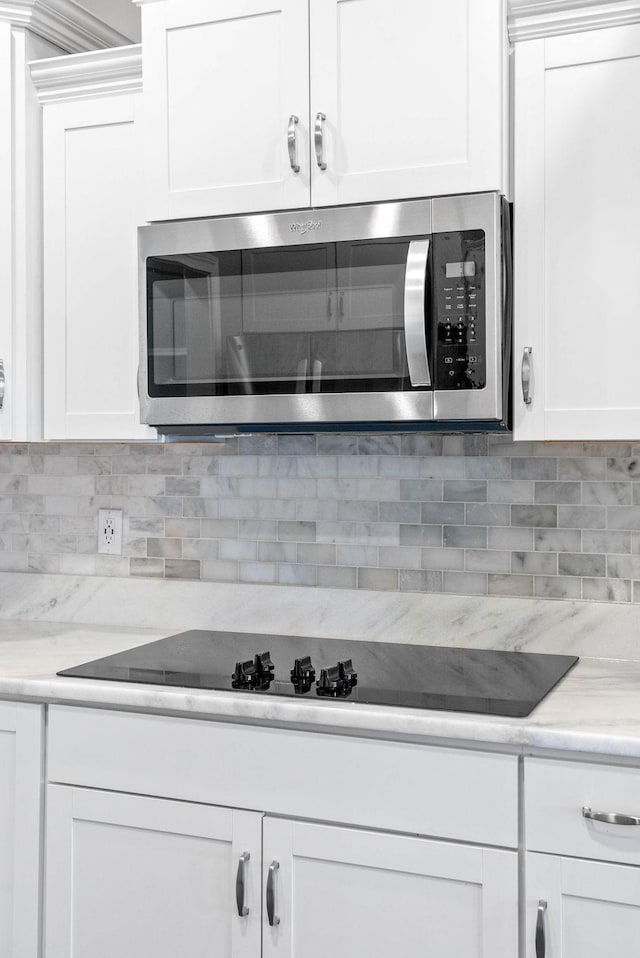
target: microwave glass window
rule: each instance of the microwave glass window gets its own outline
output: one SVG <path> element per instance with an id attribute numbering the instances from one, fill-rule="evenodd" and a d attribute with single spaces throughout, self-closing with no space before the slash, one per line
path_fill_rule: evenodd
<path id="1" fill-rule="evenodd" d="M 404 288 L 409 239 L 398 239 L 316 244 L 176 256 L 152 257 L 147 260 L 148 342 L 150 396 L 255 394 L 400 390 L 412 388 L 408 377 L 404 336 Z"/>

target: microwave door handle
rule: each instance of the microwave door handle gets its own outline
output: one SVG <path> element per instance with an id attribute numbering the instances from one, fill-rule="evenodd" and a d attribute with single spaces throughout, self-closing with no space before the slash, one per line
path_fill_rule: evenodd
<path id="1" fill-rule="evenodd" d="M 321 392 L 322 367 L 322 363 L 320 360 L 314 359 L 312 363 L 312 372 L 311 376 L 312 382 L 312 392 L 317 393 Z"/>
<path id="2" fill-rule="evenodd" d="M 425 297 L 428 259 L 430 243 L 429 238 L 410 241 L 407 259 L 404 298 L 404 326 L 407 361 L 410 381 L 413 386 L 431 386 L 427 347 L 425 304 Z"/>
<path id="3" fill-rule="evenodd" d="M 308 360 L 307 357 L 300 359 L 297 365 L 296 380 L 296 393 L 299 394 L 306 393 L 307 389 Z"/>

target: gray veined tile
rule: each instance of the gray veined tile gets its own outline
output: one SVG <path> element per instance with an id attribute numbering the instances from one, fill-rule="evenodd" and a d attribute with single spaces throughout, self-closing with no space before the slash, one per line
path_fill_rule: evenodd
<path id="1" fill-rule="evenodd" d="M 640 457 L 626 458 L 615 457 L 607 459 L 607 479 L 614 480 L 640 480 Z"/>
<path id="2" fill-rule="evenodd" d="M 583 480 L 598 481 L 603 481 L 606 477 L 606 458 L 571 458 L 558 460 L 558 479 L 565 481 L 579 481 Z"/>
<path id="3" fill-rule="evenodd" d="M 534 547 L 536 551 L 551 552 L 580 552 L 582 541 L 582 534 L 580 530 L 576 529 L 547 529 L 539 528 L 534 530 Z"/>
<path id="4" fill-rule="evenodd" d="M 607 574 L 606 565 L 606 557 L 603 555 L 596 555 L 580 553 L 561 553 L 558 557 L 558 572 L 560 576 L 566 575 L 570 576 L 603 577 Z"/>
<path id="5" fill-rule="evenodd" d="M 442 545 L 443 537 L 442 526 L 432 526 L 416 524 L 401 524 L 399 531 L 399 544 L 405 546 L 438 547 Z"/>
<path id="6" fill-rule="evenodd" d="M 165 566 L 164 573 L 165 577 L 169 578 L 190 579 L 197 580 L 201 578 L 201 565 L 199 561 L 193 560 L 170 558 L 164 560 Z"/>
<path id="7" fill-rule="evenodd" d="M 397 591 L 399 587 L 399 574 L 397 570 L 393 569 L 383 569 L 359 568 L 357 571 L 357 588 L 384 591 Z"/>
<path id="8" fill-rule="evenodd" d="M 486 595 L 488 588 L 488 581 L 486 573 L 474 572 L 462 572 L 452 571 L 443 573 L 443 591 L 449 593 L 472 595 L 477 594 Z"/>
<path id="9" fill-rule="evenodd" d="M 239 581 L 249 583 L 260 583 L 271 584 L 277 581 L 277 567 L 275 563 L 267 562 L 243 562 L 239 562 Z"/>
<path id="10" fill-rule="evenodd" d="M 510 461 L 507 457 L 502 458 L 491 456 L 486 457 L 470 457 L 465 460 L 465 471 L 467 479 L 509 479 L 511 474 L 511 466 Z"/>
<path id="11" fill-rule="evenodd" d="M 510 506 L 506 504 L 482 503 L 467 503 L 465 506 L 465 521 L 467 525 L 504 526 L 509 524 L 510 514 Z"/>
<path id="12" fill-rule="evenodd" d="M 534 546 L 534 529 L 525 527 L 489 527 L 487 530 L 488 535 L 487 542 L 487 548 L 494 549 L 512 551 L 531 551 Z"/>
<path id="13" fill-rule="evenodd" d="M 340 508 L 343 504 L 340 500 L 304 499 L 295 502 L 295 511 L 291 514 L 284 510 L 275 518 L 296 519 L 300 521 L 314 521 L 318 520 L 335 521 L 341 517 Z M 366 503 L 371 506 L 372 520 L 377 519 L 377 503 Z"/>
<path id="14" fill-rule="evenodd" d="M 534 579 L 532 575 L 497 574 L 491 573 L 488 576 L 488 594 L 502 596 L 533 596 L 534 584 Z"/>
<path id="15" fill-rule="evenodd" d="M 458 457 L 449 456 L 445 457 L 428 457 L 418 460 L 419 464 L 419 477 L 422 479 L 464 479 L 466 471 L 465 467 L 466 461 L 464 457 Z"/>
<path id="16" fill-rule="evenodd" d="M 628 507 L 620 506 L 609 506 L 606 510 L 606 525 L 608 529 L 627 529 L 632 531 L 636 531 L 640 530 L 640 506 L 632 506 Z"/>
<path id="17" fill-rule="evenodd" d="M 285 562 L 292 563 L 296 561 L 302 544 L 291 542 L 270 542 L 267 541 L 258 543 L 258 553 L 257 557 L 260 562 Z M 313 544 L 305 544 L 308 548 Z M 309 560 L 301 558 L 301 562 Z"/>
<path id="18" fill-rule="evenodd" d="M 510 570 L 510 553 L 493 550 L 465 550 L 465 570 L 475 572 L 498 573 L 507 574 Z"/>
<path id="19" fill-rule="evenodd" d="M 409 434 L 401 436 L 400 449 L 400 454 L 404 456 L 437 457 L 442 456 L 443 446 L 443 438 L 441 437 L 423 434 Z"/>
<path id="20" fill-rule="evenodd" d="M 511 553 L 511 572 L 515 574 L 556 575 L 558 572 L 558 554 L 555 552 L 539 552 L 517 551 Z"/>
<path id="21" fill-rule="evenodd" d="M 358 567 L 363 566 L 378 567 L 378 548 L 375 546 L 353 545 L 346 544 L 337 546 L 336 563 L 341 566 L 349 566 Z"/>
<path id="22" fill-rule="evenodd" d="M 401 437 L 396 435 L 389 435 L 381 434 L 360 437 L 358 441 L 358 454 L 364 455 L 399 456 L 401 449 Z"/>
<path id="23" fill-rule="evenodd" d="M 613 578 L 640 580 L 640 556 L 626 555 L 609 555 L 607 558 L 607 566 L 606 573 L 608 577 Z"/>
<path id="24" fill-rule="evenodd" d="M 593 482 L 587 481 L 582 484 L 583 492 L 583 503 L 586 505 L 615 505 L 624 506 L 631 505 L 631 496 L 632 484 L 628 482 Z"/>
<path id="25" fill-rule="evenodd" d="M 599 553 L 630 554 L 632 550 L 632 533 L 628 531 L 583 530 L 582 535 L 582 551 L 589 553 Z"/>
<path id="26" fill-rule="evenodd" d="M 272 545 L 288 546 L 292 546 L 294 551 L 293 557 L 288 559 L 282 558 L 276 561 L 282 561 L 297 562 L 308 565 L 337 565 L 337 548 L 335 544 L 327 543 L 275 543 Z"/>
<path id="27" fill-rule="evenodd" d="M 580 504 L 581 498 L 581 484 L 577 482 L 545 481 L 536 481 L 534 485 L 534 502 L 537 504 Z"/>
<path id="28" fill-rule="evenodd" d="M 278 565 L 277 572 L 278 582 L 284 585 L 315 586 L 317 579 L 317 568 L 314 566 L 295 564 L 290 565 L 283 563 Z M 241 577 L 242 575 L 242 566 L 241 568 Z"/>
<path id="29" fill-rule="evenodd" d="M 379 461 L 377 457 L 373 456 L 350 456 L 348 457 L 338 457 L 336 461 L 337 467 L 337 476 L 340 478 L 377 478 L 379 475 Z"/>
<path id="30" fill-rule="evenodd" d="M 404 570 L 399 572 L 398 581 L 398 586 L 401 592 L 410 592 L 439 593 L 443 591 L 443 573 L 440 571 L 426 571 Z"/>
<path id="31" fill-rule="evenodd" d="M 455 503 L 423 502 L 421 509 L 421 520 L 424 525 L 464 525 L 464 512 L 465 508 L 463 503 Z"/>
<path id="32" fill-rule="evenodd" d="M 277 449 L 279 456 L 311 456 L 316 454 L 317 450 L 316 435 L 278 435 Z"/>
<path id="33" fill-rule="evenodd" d="M 416 524 L 420 522 L 421 514 L 421 506 L 419 502 L 405 501 L 401 502 L 379 502 L 379 519 L 383 522 L 395 522 L 407 524 Z"/>
<path id="34" fill-rule="evenodd" d="M 632 583 L 628 580 L 605 578 L 596 579 L 584 578 L 582 581 L 582 598 L 590 600 L 616 602 L 631 602 L 632 598 Z"/>
<path id="35" fill-rule="evenodd" d="M 443 528 L 443 544 L 447 549 L 458 548 L 477 548 L 482 549 L 487 547 L 487 528 L 483 526 L 473 526 L 445 525 Z"/>
<path id="36" fill-rule="evenodd" d="M 553 458 L 515 458 L 511 460 L 511 478 L 521 480 L 545 480 L 549 481 L 556 480 L 558 470 L 557 459 Z"/>
<path id="37" fill-rule="evenodd" d="M 445 480 L 443 484 L 443 501 L 470 502 L 486 502 L 487 496 L 487 482 L 483 480 Z"/>
<path id="38" fill-rule="evenodd" d="M 553 576 L 534 576 L 534 595 L 538 597 L 551 598 L 577 599 L 581 597 L 582 590 L 581 585 L 581 579 L 577 577 Z"/>
<path id="39" fill-rule="evenodd" d="M 399 569 L 419 569 L 423 567 L 421 562 L 423 551 L 420 547 L 388 546 L 381 546 L 378 550 L 378 563 L 380 567 Z"/>
<path id="40" fill-rule="evenodd" d="M 464 564 L 465 554 L 463 549 L 441 548 L 424 548 L 422 552 L 421 564 L 423 569 L 427 570 L 456 571 L 460 571 L 464 569 Z"/>
<path id="41" fill-rule="evenodd" d="M 325 588 L 332 588 L 353 589 L 357 588 L 357 568 L 348 568 L 327 566 L 325 567 L 318 567 L 317 574 L 317 586 Z"/>
<path id="42" fill-rule="evenodd" d="M 490 502 L 514 504 L 532 504 L 534 500 L 534 480 L 489 480 L 487 483 L 487 500 Z"/>
<path id="43" fill-rule="evenodd" d="M 603 529 L 606 525 L 606 508 L 599 506 L 584 506 L 558 505 L 558 527 L 563 528 L 590 529 Z"/>
<path id="44" fill-rule="evenodd" d="M 421 479 L 419 480 L 400 480 L 399 493 L 399 498 L 406 501 L 427 502 L 442 502 L 443 488 L 442 480 Z"/>

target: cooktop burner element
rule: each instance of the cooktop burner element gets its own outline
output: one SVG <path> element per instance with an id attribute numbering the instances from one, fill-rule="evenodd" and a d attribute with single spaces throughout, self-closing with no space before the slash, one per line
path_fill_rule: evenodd
<path id="1" fill-rule="evenodd" d="M 449 710 L 518 717 L 527 716 L 578 660 L 577 656 L 480 650 L 445 647 L 215 631 L 192 630 L 58 672 L 57 675 L 215 690 L 231 690 L 246 694 L 272 694 L 316 701 L 326 698 L 377 705 Z"/>

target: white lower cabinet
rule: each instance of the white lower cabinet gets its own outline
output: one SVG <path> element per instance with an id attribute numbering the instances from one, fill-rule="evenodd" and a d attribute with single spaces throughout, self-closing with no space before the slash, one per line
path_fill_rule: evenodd
<path id="1" fill-rule="evenodd" d="M 190 958 L 269 958 L 344 958 L 418 954 L 427 947 L 432 958 L 513 958 L 517 944 L 517 853 L 401 835 L 267 817 L 255 812 L 57 785 L 48 788 L 45 958 L 138 958 L 142 955 Z"/>
<path id="2" fill-rule="evenodd" d="M 629 767 L 535 758 L 525 760 L 526 914 L 526 958 L 623 958 L 637 954 L 640 937 L 640 769 Z"/>
<path id="3" fill-rule="evenodd" d="M 48 787 L 45 934 L 46 958 L 140 958 L 147 955 L 156 958 L 247 958 L 260 955 L 260 882 L 261 819 L 260 814 L 203 805 L 54 785 Z M 247 864 L 245 901 L 250 913 L 238 921 L 235 900 L 237 862 L 246 852 L 251 856 Z"/>
<path id="4" fill-rule="evenodd" d="M 42 710 L 39 706 L 22 703 L 0 702 L 0 957 L 5 958 L 38 958 L 40 934 L 40 860 L 43 727 Z"/>
<path id="5" fill-rule="evenodd" d="M 49 716 L 44 958 L 281 958 L 376 958 L 428 954 L 430 958 L 516 958 L 518 947 L 517 763 L 516 757 L 312 732 L 54 706 Z"/>
<path id="6" fill-rule="evenodd" d="M 517 854 L 513 852 L 298 821 L 264 819 L 264 870 L 267 886 L 267 913 L 263 928 L 263 955 L 267 958 L 341 958 L 428 955 L 432 958 L 512 958 L 517 954 Z"/>
<path id="7" fill-rule="evenodd" d="M 640 937 L 640 867 L 532 853 L 527 856 L 527 958 L 621 958 L 637 954 Z"/>

